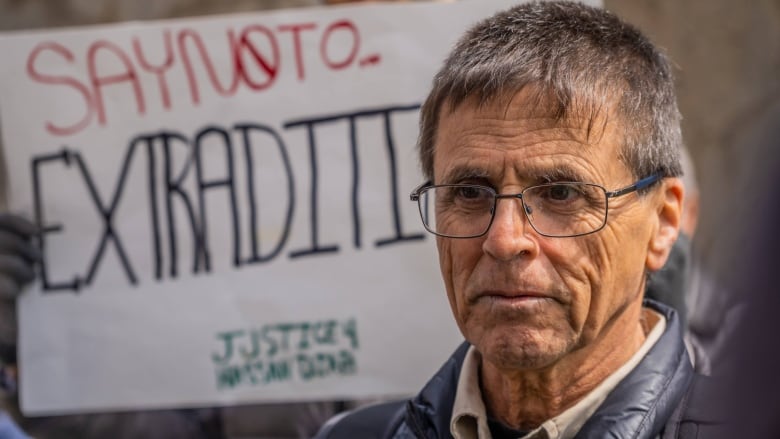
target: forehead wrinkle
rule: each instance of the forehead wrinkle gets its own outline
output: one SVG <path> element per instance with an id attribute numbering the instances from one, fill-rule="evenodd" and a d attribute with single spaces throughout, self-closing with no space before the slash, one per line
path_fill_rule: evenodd
<path id="1" fill-rule="evenodd" d="M 551 97 L 536 93 L 531 89 L 519 90 L 512 94 L 501 96 L 478 104 L 476 113 L 500 113 L 500 118 L 507 121 L 518 120 L 543 120 L 553 127 L 567 128 L 576 131 L 582 131 L 586 143 L 590 142 L 592 137 L 597 144 L 600 138 L 605 134 L 607 125 L 613 123 L 611 116 L 616 112 L 614 106 L 617 101 L 609 99 L 605 102 L 600 102 L 588 104 L 577 99 L 573 102 L 571 110 L 564 115 L 560 114 L 555 103 L 550 101 Z"/>
<path id="2" fill-rule="evenodd" d="M 488 181 L 499 187 L 509 174 L 514 175 L 518 180 L 533 184 L 558 181 L 578 181 L 604 184 L 602 172 L 595 168 L 588 157 L 595 148 L 612 146 L 603 142 L 610 120 L 602 117 L 598 137 L 594 138 L 594 130 L 581 122 L 588 121 L 574 116 L 561 119 L 519 108 L 514 111 L 506 106 L 499 108 L 489 106 L 471 107 L 467 104 L 440 115 L 440 128 L 444 128 L 434 149 L 434 164 L 438 163 L 443 166 L 434 166 L 434 178 L 438 184 L 451 183 L 472 179 Z M 441 155 L 443 149 L 447 150 L 446 155 Z M 436 175 L 437 170 L 442 176 Z"/>
<path id="3" fill-rule="evenodd" d="M 488 132 L 482 133 L 474 133 L 462 136 L 455 142 L 450 150 L 450 155 L 457 155 L 460 149 L 475 151 L 479 151 L 512 153 L 528 147 L 530 156 L 545 154 L 553 155 L 558 154 L 565 150 L 573 150 L 579 147 L 586 149 L 597 146 L 569 136 L 562 133 L 558 136 L 551 137 L 547 134 L 542 134 L 540 129 L 530 135 L 528 131 L 521 134 L 513 133 L 505 133 L 501 134 Z"/>
<path id="4" fill-rule="evenodd" d="M 557 181 L 574 181 L 587 182 L 596 177 L 592 164 L 582 154 L 572 150 L 576 148 L 571 143 L 581 146 L 585 145 L 567 138 L 555 138 L 512 149 L 507 149 L 498 144 L 480 145 L 471 144 L 455 147 L 464 149 L 464 154 L 451 153 L 440 178 L 436 178 L 437 184 L 455 183 L 469 179 L 490 180 L 498 184 L 508 172 L 523 180 L 535 183 L 541 183 Z M 476 151 L 484 151 L 484 154 L 468 154 Z"/>
<path id="5" fill-rule="evenodd" d="M 453 133 L 457 138 L 450 149 L 451 154 L 457 154 L 460 148 L 466 148 L 474 150 L 503 150 L 508 152 L 522 148 L 545 148 L 553 153 L 562 149 L 580 147 L 585 148 L 597 146 L 589 141 L 585 136 L 577 136 L 575 130 L 580 131 L 585 130 L 566 127 L 541 127 L 530 129 L 510 125 L 506 129 L 496 130 L 490 126 L 480 125 L 477 132 L 471 131 L 468 127 L 464 129 L 470 131 L 459 136 Z"/>
<path id="6" fill-rule="evenodd" d="M 471 126 L 477 125 L 479 131 L 471 135 L 478 136 L 484 131 L 488 131 L 495 128 L 499 128 L 499 132 L 489 132 L 492 137 L 508 138 L 517 137 L 524 135 L 533 135 L 534 138 L 538 137 L 542 137 L 548 140 L 555 140 L 555 138 L 551 139 L 547 135 L 538 133 L 556 132 L 560 132 L 561 140 L 572 140 L 583 144 L 590 143 L 588 132 L 588 128 L 584 126 L 565 124 L 545 117 L 535 118 L 500 119 L 485 116 L 468 118 L 466 123 L 461 125 L 462 129 L 467 129 Z M 528 123 L 526 122 L 543 121 L 543 123 Z"/>

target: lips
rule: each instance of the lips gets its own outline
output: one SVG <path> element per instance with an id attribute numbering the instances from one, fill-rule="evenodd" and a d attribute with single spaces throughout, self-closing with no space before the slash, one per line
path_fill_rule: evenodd
<path id="1" fill-rule="evenodd" d="M 494 301 L 505 302 L 517 302 L 530 301 L 542 299 L 550 299 L 555 300 L 555 297 L 548 293 L 543 293 L 538 291 L 518 290 L 514 291 L 494 290 L 489 291 L 482 291 L 473 296 L 474 297 L 473 301 L 475 302 L 487 299 Z"/>
<path id="2" fill-rule="evenodd" d="M 517 298 L 528 297 L 545 298 L 549 298 L 549 295 L 543 293 L 531 291 L 508 292 L 498 291 L 492 291 L 479 294 L 485 296 L 491 296 L 507 298 Z"/>

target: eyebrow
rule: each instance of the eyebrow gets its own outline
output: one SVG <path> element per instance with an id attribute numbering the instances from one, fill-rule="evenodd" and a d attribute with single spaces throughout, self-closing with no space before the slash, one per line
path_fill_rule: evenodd
<path id="1" fill-rule="evenodd" d="M 456 166 L 455 168 L 448 170 L 442 178 L 442 182 L 437 182 L 437 184 L 456 184 L 468 180 L 489 180 L 490 174 L 487 170 L 468 166 Z"/>
<path id="2" fill-rule="evenodd" d="M 556 166 L 558 167 L 541 169 L 535 172 L 529 169 L 528 176 L 531 180 L 540 183 L 565 182 L 586 182 L 588 179 L 579 172 L 568 166 Z"/>

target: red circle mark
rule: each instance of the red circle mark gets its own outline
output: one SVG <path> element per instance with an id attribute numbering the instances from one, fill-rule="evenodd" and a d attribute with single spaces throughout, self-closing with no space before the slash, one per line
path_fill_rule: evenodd
<path id="1" fill-rule="evenodd" d="M 234 55 L 244 80 L 249 87 L 254 90 L 262 90 L 267 88 L 273 84 L 277 76 L 279 67 L 280 55 L 278 44 L 273 32 L 269 29 L 261 25 L 252 25 L 245 28 L 240 35 L 240 43 Z M 253 81 L 245 67 L 243 57 L 242 59 L 240 50 L 247 49 L 257 64 L 268 76 L 266 80 L 262 82 L 257 82 Z M 249 37 L 251 32 L 258 32 L 266 36 L 271 48 L 271 58 L 269 59 L 262 54 Z"/>

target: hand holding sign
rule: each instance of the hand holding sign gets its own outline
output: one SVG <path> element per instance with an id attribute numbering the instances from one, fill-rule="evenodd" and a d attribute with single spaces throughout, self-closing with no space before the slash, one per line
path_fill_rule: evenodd
<path id="1" fill-rule="evenodd" d="M 21 216 L 8 213 L 0 213 L 0 367 L 5 363 L 16 364 L 17 326 L 16 311 L 16 298 L 35 277 L 35 265 L 40 261 L 40 254 L 38 249 L 33 243 L 33 237 L 37 232 L 37 228 L 27 219 Z M 11 385 L 15 388 L 15 377 Z"/>
<path id="2" fill-rule="evenodd" d="M 15 300 L 17 295 L 21 293 L 24 287 L 35 278 L 34 266 L 40 259 L 39 249 L 33 244 L 32 239 L 37 233 L 37 228 L 32 222 L 21 216 L 8 213 L 0 213 L 0 300 Z"/>

